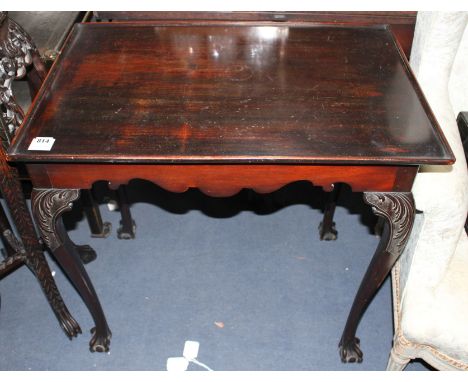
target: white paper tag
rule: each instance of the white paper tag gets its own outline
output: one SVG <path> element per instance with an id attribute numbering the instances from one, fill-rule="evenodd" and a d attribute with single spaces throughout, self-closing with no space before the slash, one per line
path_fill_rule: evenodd
<path id="1" fill-rule="evenodd" d="M 49 151 L 50 151 L 55 141 L 56 140 L 52 137 L 37 137 L 32 140 L 32 141 L 28 148 L 28 150 Z"/>

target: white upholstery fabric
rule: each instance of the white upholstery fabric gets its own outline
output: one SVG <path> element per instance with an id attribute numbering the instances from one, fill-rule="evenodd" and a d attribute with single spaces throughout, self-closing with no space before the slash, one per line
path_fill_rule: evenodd
<path id="1" fill-rule="evenodd" d="M 425 224 L 421 232 L 413 261 L 413 265 L 419 269 L 418 274 L 412 275 L 412 280 L 420 285 L 433 287 L 439 284 L 460 237 L 468 208 L 468 177 L 466 164 L 456 122 L 456 118 L 449 96 L 449 82 L 453 64 L 468 20 L 468 12 L 423 12 L 418 14 L 415 36 L 411 59 L 411 66 L 426 97 L 457 159 L 453 166 L 423 166 L 415 181 L 413 192 L 417 209 L 425 212 Z M 463 102 L 468 110 L 468 92 L 464 92 L 463 99 L 458 100 L 460 106 Z M 468 56 L 464 63 L 468 64 Z M 417 256 L 418 252 L 425 256 Z"/>
<path id="2" fill-rule="evenodd" d="M 467 68 L 468 60 L 468 29 L 466 27 L 456 55 L 449 82 L 449 95 L 454 114 L 457 115 L 461 111 L 468 111 L 468 72 Z"/>
<path id="3" fill-rule="evenodd" d="M 468 213 L 468 171 L 456 123 L 456 114 L 461 110 L 468 110 L 468 34 L 467 30 L 468 12 L 423 12 L 418 14 L 411 60 L 411 65 L 425 95 L 457 159 L 453 166 L 426 166 L 418 173 L 413 189 L 417 209 L 424 211 L 424 220 L 414 251 L 405 251 L 404 256 L 410 256 L 399 261 L 399 276 L 401 301 L 397 301 L 400 317 L 396 317 L 396 327 L 402 336 L 416 345 L 427 345 L 436 352 L 440 352 L 468 364 L 468 239 L 463 227 Z M 436 363 L 438 368 L 444 363 Z"/>

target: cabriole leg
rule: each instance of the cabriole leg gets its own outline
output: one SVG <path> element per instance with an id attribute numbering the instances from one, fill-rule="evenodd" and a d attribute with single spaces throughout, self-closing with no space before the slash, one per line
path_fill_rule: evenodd
<path id="1" fill-rule="evenodd" d="M 72 202 L 79 197 L 80 190 L 72 189 L 37 189 L 35 188 L 31 194 L 33 214 L 44 241 L 71 281 L 81 296 L 92 316 L 96 326 L 93 330 L 93 336 L 90 342 L 91 351 L 96 351 L 101 352 L 108 351 L 111 337 L 111 333 L 98 298 L 90 279 L 81 261 L 77 248 L 70 239 L 64 227 L 61 217 L 64 212 L 69 211 L 72 207 Z"/>
<path id="2" fill-rule="evenodd" d="M 415 208 L 412 193 L 384 193 L 364 192 L 364 201 L 372 207 L 372 211 L 378 216 L 383 218 L 385 222 L 380 242 L 362 281 L 354 301 L 339 345 L 341 360 L 345 362 L 362 362 L 363 354 L 359 346 L 359 340 L 356 336 L 357 327 L 361 318 L 369 303 L 389 273 L 404 249 L 409 237 L 414 222 Z"/>

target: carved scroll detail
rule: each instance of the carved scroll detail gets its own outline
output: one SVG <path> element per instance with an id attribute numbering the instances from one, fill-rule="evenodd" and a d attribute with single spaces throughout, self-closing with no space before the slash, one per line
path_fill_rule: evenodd
<path id="1" fill-rule="evenodd" d="M 24 77 L 26 73 L 26 67 L 33 63 L 33 54 L 37 53 L 37 49 L 29 35 L 15 22 L 7 17 L 7 12 L 0 12 L 0 36 L 4 37 L 0 42 L 0 115 L 2 131 L 2 140 L 5 148 L 8 147 L 17 129 L 21 124 L 24 118 L 23 111 L 14 98 L 12 90 L 12 83 L 14 79 L 18 79 Z"/>
<path id="2" fill-rule="evenodd" d="M 56 231 L 55 224 L 58 217 L 64 212 L 72 208 L 72 202 L 79 198 L 80 190 L 76 189 L 34 189 L 31 195 L 33 212 L 35 219 L 45 243 L 52 251 L 59 247 L 63 243 Z"/>
<path id="3" fill-rule="evenodd" d="M 412 193 L 376 193 L 364 192 L 364 201 L 372 207 L 373 213 L 384 218 L 389 222 L 390 238 L 386 246 L 385 251 L 394 255 L 399 256 L 402 252 L 408 240 L 414 221 L 415 208 Z"/>

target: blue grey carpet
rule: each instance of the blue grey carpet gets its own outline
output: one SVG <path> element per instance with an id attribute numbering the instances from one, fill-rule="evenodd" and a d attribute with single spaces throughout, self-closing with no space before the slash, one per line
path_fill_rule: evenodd
<path id="1" fill-rule="evenodd" d="M 93 323 L 86 308 L 57 265 L 48 257 L 58 285 L 70 310 L 83 329 L 83 334 L 71 341 L 66 338 L 31 272 L 25 266 L 0 281 L 2 304 L 0 314 L 0 370 L 165 370 L 167 358 L 181 356 L 185 340 L 200 341 L 199 360 L 215 370 L 384 370 L 391 347 L 393 331 L 390 283 L 386 281 L 362 319 L 358 332 L 364 353 L 363 364 L 341 364 L 338 352 L 338 342 L 359 283 L 379 240 L 369 230 L 375 220 L 359 194 L 343 193 L 335 218 L 340 237 L 334 242 L 323 242 L 318 239 L 317 227 L 322 216 L 321 207 L 326 197 L 322 191 L 307 184 L 293 184 L 266 198 L 252 197 L 246 190 L 231 198 L 221 199 L 209 198 L 194 190 L 181 194 L 173 194 L 143 182 L 133 182 L 129 189 L 132 213 L 137 224 L 136 240 L 118 241 L 115 234 L 120 214 L 108 210 L 105 204 L 101 204 L 102 217 L 113 224 L 113 233 L 106 239 L 92 239 L 78 204 L 65 220 L 71 237 L 76 243 L 93 245 L 99 257 L 86 267 L 98 293 L 113 334 L 109 354 L 89 353 L 88 344 Z M 407 370 L 427 370 L 423 364 L 414 361 Z M 202 370 L 199 366 L 191 365 L 188 370 Z"/>

